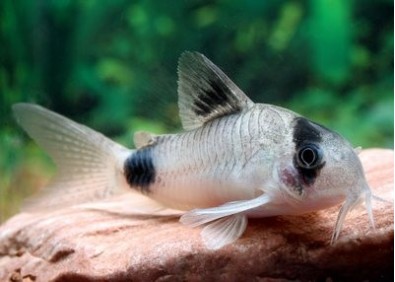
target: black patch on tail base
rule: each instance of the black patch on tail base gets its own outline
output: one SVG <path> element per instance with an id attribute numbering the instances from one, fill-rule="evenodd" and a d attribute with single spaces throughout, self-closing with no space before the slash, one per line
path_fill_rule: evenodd
<path id="1" fill-rule="evenodd" d="M 156 172 L 153 162 L 152 147 L 147 147 L 136 151 L 130 155 L 127 159 L 124 164 L 124 174 L 129 185 L 134 188 L 139 188 L 140 191 L 144 193 L 148 193 L 150 185 L 155 182 Z"/>
<path id="2" fill-rule="evenodd" d="M 325 161 L 317 167 L 310 169 L 303 168 L 299 166 L 296 160 L 299 149 L 306 144 L 310 143 L 317 144 L 319 147 L 322 140 L 322 132 L 328 130 L 320 125 L 310 121 L 305 118 L 301 117 L 297 117 L 294 121 L 293 134 L 293 141 L 295 144 L 295 153 L 293 159 L 293 164 L 299 173 L 301 182 L 308 186 L 313 185 L 315 181 L 318 176 L 321 169 L 325 166 Z"/>
<path id="3" fill-rule="evenodd" d="M 223 85 L 223 81 L 216 81 L 210 80 L 209 82 L 210 88 L 204 89 L 204 92 L 202 92 L 198 95 L 198 99 L 194 101 L 195 110 L 194 110 L 197 115 L 205 117 L 209 115 L 213 112 L 219 107 L 225 106 L 227 104 L 232 106 L 232 111 L 237 112 L 241 110 L 240 106 L 236 103 L 231 101 L 231 96 L 232 94 L 227 86 Z"/>

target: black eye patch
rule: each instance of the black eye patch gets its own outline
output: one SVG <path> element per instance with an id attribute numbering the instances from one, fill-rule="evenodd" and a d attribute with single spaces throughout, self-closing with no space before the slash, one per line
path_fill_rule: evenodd
<path id="1" fill-rule="evenodd" d="M 294 142 L 297 149 L 307 143 L 312 143 L 319 144 L 322 140 L 321 132 L 318 127 L 319 127 L 319 125 L 311 123 L 310 121 L 305 118 L 300 117 L 296 117 L 294 121 L 293 136 L 293 142 Z"/>
<path id="2" fill-rule="evenodd" d="M 322 132 L 328 131 L 326 129 L 315 123 L 311 122 L 305 118 L 299 117 L 294 119 L 293 136 L 293 141 L 295 145 L 295 153 L 293 159 L 293 163 L 300 175 L 302 182 L 307 185 L 313 185 L 320 171 L 325 166 L 325 161 L 323 161 L 323 152 L 320 146 L 322 139 Z"/>

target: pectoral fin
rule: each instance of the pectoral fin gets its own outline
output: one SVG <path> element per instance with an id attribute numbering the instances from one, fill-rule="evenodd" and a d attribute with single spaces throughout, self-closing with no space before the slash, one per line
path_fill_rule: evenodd
<path id="1" fill-rule="evenodd" d="M 247 224 L 247 218 L 245 214 L 248 211 L 264 205 L 270 202 L 270 197 L 266 193 L 256 198 L 249 200 L 236 201 L 223 204 L 223 205 L 216 207 L 204 209 L 195 209 L 184 214 L 180 219 L 183 224 L 195 227 L 202 225 L 207 224 L 202 231 L 202 237 L 207 247 L 211 249 L 218 249 L 225 245 L 233 242 L 239 238 L 243 233 Z"/>

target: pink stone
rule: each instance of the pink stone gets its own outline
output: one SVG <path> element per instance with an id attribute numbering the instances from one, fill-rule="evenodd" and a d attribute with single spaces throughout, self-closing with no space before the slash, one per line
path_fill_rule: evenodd
<path id="1" fill-rule="evenodd" d="M 159 217 L 70 208 L 39 214 L 20 213 L 0 226 L 0 281 L 198 281 L 234 281 L 323 280 L 329 278 L 333 280 L 384 280 L 393 281 L 394 262 L 393 251 L 394 212 L 393 207 L 393 184 L 394 154 L 392 150 L 368 149 L 359 154 L 366 172 L 367 179 L 374 193 L 390 202 L 374 201 L 374 214 L 377 230 L 371 230 L 365 208 L 358 208 L 348 215 L 339 240 L 333 247 L 329 245 L 339 206 L 315 213 L 291 217 L 278 217 L 250 220 L 246 233 L 235 243 L 216 251 L 207 250 L 202 243 L 198 229 L 192 229 L 179 223 L 177 217 Z M 125 205 L 127 199 L 118 203 Z"/>

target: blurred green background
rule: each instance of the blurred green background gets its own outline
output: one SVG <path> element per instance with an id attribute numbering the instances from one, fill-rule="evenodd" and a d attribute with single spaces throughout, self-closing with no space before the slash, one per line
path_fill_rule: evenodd
<path id="1" fill-rule="evenodd" d="M 394 59 L 393 0 L 369 0 L 247 1 L 130 1 L 56 0 L 30 1 L 0 0 L 0 223 L 17 211 L 22 199 L 44 185 L 55 171 L 54 166 L 42 150 L 31 141 L 14 122 L 10 109 L 12 104 L 20 101 L 37 103 L 93 128 L 131 148 L 131 132 L 144 129 L 158 133 L 180 131 L 180 125 L 176 102 L 177 59 L 184 50 L 195 50 L 204 54 L 225 71 L 254 101 L 271 103 L 290 108 L 341 133 L 357 146 L 393 148 L 393 97 L 394 82 L 393 65 Z"/>

